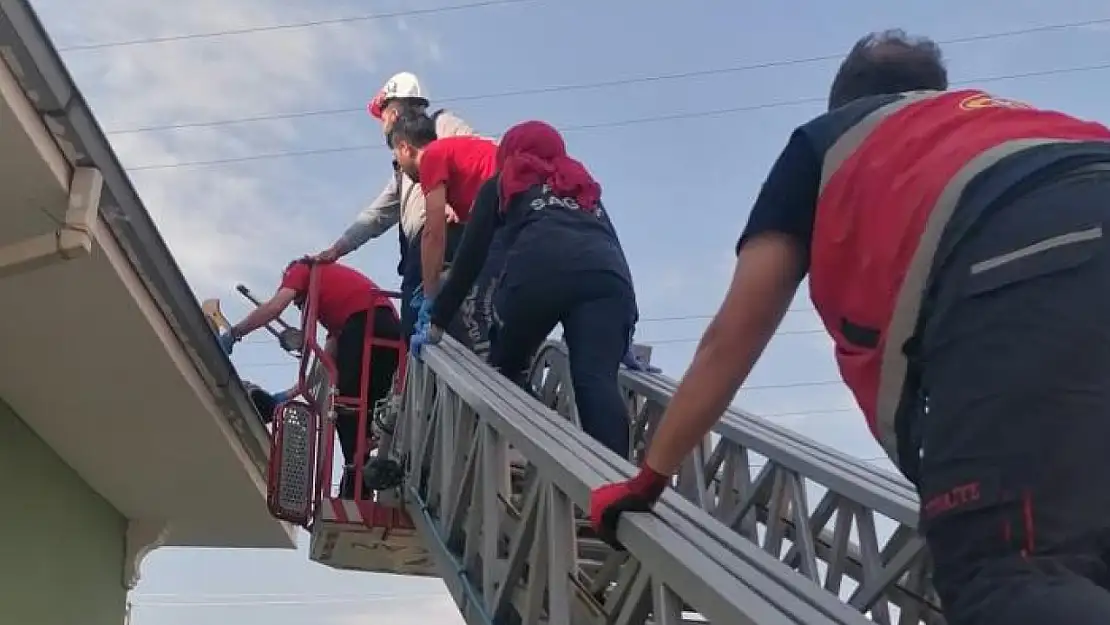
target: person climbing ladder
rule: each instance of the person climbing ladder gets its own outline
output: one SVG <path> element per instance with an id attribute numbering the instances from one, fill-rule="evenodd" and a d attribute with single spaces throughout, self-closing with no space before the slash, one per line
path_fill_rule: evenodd
<path id="1" fill-rule="evenodd" d="M 572 381 L 582 429 L 621 458 L 629 455 L 629 423 L 616 376 L 626 354 L 638 315 L 631 274 L 617 235 L 600 201 L 601 189 L 582 164 L 568 156 L 563 139 L 554 128 L 536 120 L 514 126 L 503 137 L 495 158 L 500 172 L 480 186 L 454 264 L 430 310 L 430 326 L 414 340 L 414 353 L 426 341 L 436 342 L 486 262 L 490 242 L 500 233 L 507 249 L 505 270 L 494 297 L 494 306 L 499 323 L 492 335 L 490 364 L 518 384 L 526 387 L 532 356 L 557 324 L 562 324 L 569 353 Z"/>
<path id="2" fill-rule="evenodd" d="M 413 265 L 408 271 L 418 272 L 420 288 L 413 299 L 413 307 L 418 310 L 417 326 L 426 325 L 428 313 L 437 293 L 442 274 L 462 237 L 463 226 L 448 224 L 447 205 L 454 207 L 454 215 L 461 224 L 468 222 L 477 190 L 496 170 L 497 144 L 485 138 L 465 136 L 437 139 L 434 124 L 427 115 L 413 113 L 400 116 L 393 124 L 390 140 L 398 166 L 408 177 L 419 182 L 425 195 L 425 223 L 421 232 L 420 253 L 407 261 Z M 461 330 L 454 333 L 458 339 L 481 356 L 486 356 L 491 319 L 485 306 L 476 304 L 486 298 L 499 269 L 496 265 L 484 273 L 485 280 L 474 285 L 465 295 L 467 304 L 458 315 Z M 502 263 L 503 259 L 497 253 L 488 259 L 491 265 Z"/>
<path id="3" fill-rule="evenodd" d="M 1110 128 L 972 89 L 951 91 L 938 46 L 893 31 L 862 38 L 844 60 L 833 82 L 827 112 L 795 129 L 764 183 L 739 240 L 732 282 L 666 412 L 636 478 L 596 489 L 591 498 L 592 523 L 614 545 L 622 513 L 650 510 L 685 457 L 721 416 L 772 338 L 806 273 L 814 305 L 834 343 L 838 366 L 879 443 L 919 492 L 921 528 L 934 563 L 933 578 L 949 625 L 1103 625 L 1110 622 L 1110 491 L 1101 478 L 1110 473 L 1110 322 L 1110 203 Z"/>
<path id="4" fill-rule="evenodd" d="M 310 258 L 318 262 L 333 262 L 354 251 L 370 240 L 381 236 L 396 224 L 398 231 L 400 254 L 397 270 L 402 279 L 401 315 L 403 332 L 407 336 L 411 335 L 417 313 L 409 304 L 420 283 L 419 259 L 421 235 L 425 217 L 424 194 L 419 184 L 404 174 L 394 161 L 389 180 L 380 195 L 357 215 L 354 221 L 332 245 Z M 428 114 L 430 104 L 427 93 L 416 76 L 409 72 L 399 72 L 391 77 L 368 104 L 370 116 L 380 121 L 387 145 L 391 147 L 389 138 L 393 125 L 399 117 L 409 115 L 429 115 L 437 138 L 475 135 L 474 130 L 450 110 L 440 109 Z M 453 209 L 448 205 L 447 212 L 453 218 Z"/>

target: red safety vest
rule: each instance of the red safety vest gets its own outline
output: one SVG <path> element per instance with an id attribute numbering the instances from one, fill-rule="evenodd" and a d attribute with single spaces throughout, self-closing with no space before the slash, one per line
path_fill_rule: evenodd
<path id="1" fill-rule="evenodd" d="M 907 361 L 902 349 L 914 332 L 928 275 L 942 233 L 968 183 L 978 174 L 1008 155 L 1048 142 L 1110 140 L 1110 131 L 1102 125 L 996 98 L 976 89 L 951 92 L 914 92 L 871 113 L 842 135 L 825 156 L 811 249 L 810 280 L 812 301 L 835 345 L 835 355 L 842 376 L 866 417 L 871 431 L 891 458 L 898 464 L 895 419 L 906 383 Z"/>

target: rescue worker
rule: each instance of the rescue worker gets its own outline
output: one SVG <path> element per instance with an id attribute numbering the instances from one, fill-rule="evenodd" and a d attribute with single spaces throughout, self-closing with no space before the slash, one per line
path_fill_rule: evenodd
<path id="1" fill-rule="evenodd" d="M 487 250 L 500 229 L 507 249 L 504 272 L 493 300 L 499 325 L 493 334 L 490 363 L 504 375 L 525 388 L 533 354 L 560 322 L 569 353 L 571 377 L 582 428 L 593 438 L 623 458 L 629 455 L 629 422 L 617 378 L 620 365 L 625 358 L 638 314 L 630 271 L 616 233 L 600 201 L 601 189 L 582 164 L 568 156 L 562 136 L 548 124 L 533 120 L 513 127 L 503 136 L 497 154 L 498 174 L 484 183 L 479 190 L 455 262 L 430 311 L 430 328 L 413 342 L 417 356 L 422 343 L 438 341 L 446 324 L 452 317 L 486 261 Z"/>
<path id="2" fill-rule="evenodd" d="M 328 248 L 312 257 L 316 262 L 332 262 L 356 250 L 371 239 L 379 237 L 397 224 L 400 243 L 400 258 L 397 271 L 402 278 L 401 317 L 405 335 L 410 335 L 417 316 L 409 304 L 416 287 L 420 281 L 419 267 L 407 263 L 410 257 L 419 255 L 421 230 L 424 222 L 424 195 L 419 185 L 401 171 L 394 162 L 394 170 L 381 194 L 358 215 L 352 225 Z M 400 114 L 426 113 L 430 105 L 427 95 L 416 76 L 408 72 L 400 72 L 389 79 L 368 105 L 369 114 L 382 122 L 382 128 L 387 140 L 393 124 Z M 440 109 L 431 114 L 437 137 L 470 136 L 475 134 L 470 126 L 450 111 Z M 453 212 L 448 208 L 448 214 L 453 216 Z"/>
<path id="3" fill-rule="evenodd" d="M 399 341 L 401 337 L 398 315 L 391 301 L 372 280 L 355 270 L 337 262 L 317 265 L 318 292 L 317 313 L 319 323 L 328 332 L 324 350 L 334 359 L 337 372 L 336 386 L 339 396 L 353 398 L 360 397 L 363 350 L 368 322 L 372 321 L 372 335 L 380 339 Z M 279 288 L 271 298 L 252 311 L 241 321 L 219 336 L 226 352 L 230 354 L 235 343 L 253 331 L 278 318 L 291 303 L 303 309 L 309 292 L 312 263 L 303 259 L 290 263 L 284 271 Z M 398 351 L 395 347 L 371 346 L 370 377 L 368 388 L 368 415 L 372 414 L 372 407 L 390 392 L 399 361 Z M 349 410 L 338 410 L 336 428 L 346 467 L 340 493 L 343 498 L 353 498 L 354 483 L 350 478 L 354 467 L 359 436 L 357 413 Z M 275 404 L 288 400 L 290 393 L 286 391 L 275 398 Z"/>
<path id="4" fill-rule="evenodd" d="M 427 115 L 411 113 L 400 116 L 392 126 L 390 140 L 398 166 L 407 176 L 420 184 L 425 197 L 425 222 L 422 232 L 419 258 L 420 286 L 413 298 L 414 306 L 419 305 L 418 327 L 427 324 L 429 310 L 438 290 L 441 274 L 462 237 L 462 224 L 449 228 L 446 206 L 453 206 L 458 221 L 464 223 L 468 220 L 473 202 L 479 188 L 496 170 L 497 144 L 490 140 L 472 136 L 460 136 L 437 139 L 434 124 Z M 465 335 L 463 342 L 473 349 L 488 336 L 490 318 L 473 307 L 460 317 Z"/>
<path id="5" fill-rule="evenodd" d="M 838 366 L 878 441 L 920 492 L 922 529 L 935 563 L 934 580 L 949 625 L 1100 625 L 1110 621 L 1110 490 L 1101 479 L 1110 473 L 1110 248 L 1104 229 L 1110 214 L 1110 131 L 1105 126 L 996 97 L 976 89 L 948 91 L 947 73 L 937 44 L 892 31 L 861 38 L 843 62 L 832 85 L 828 111 L 796 129 L 768 175 L 737 245 L 737 261 L 731 285 L 665 415 L 638 475 L 626 482 L 600 487 L 591 496 L 591 519 L 598 531 L 613 543 L 621 512 L 649 510 L 684 458 L 723 413 L 773 335 L 805 274 L 809 274 L 812 301 L 834 343 Z"/>

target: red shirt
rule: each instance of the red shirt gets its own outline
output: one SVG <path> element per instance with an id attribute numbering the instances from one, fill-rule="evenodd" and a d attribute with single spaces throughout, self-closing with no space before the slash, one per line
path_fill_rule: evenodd
<path id="1" fill-rule="evenodd" d="M 471 136 L 456 136 L 436 140 L 425 148 L 420 161 L 420 183 L 425 195 L 442 184 L 446 186 L 447 203 L 454 211 L 461 221 L 467 221 L 472 205 L 481 185 L 496 172 L 496 162 L 497 144 L 487 139 Z"/>
<path id="2" fill-rule="evenodd" d="M 347 321 L 353 314 L 381 306 L 387 306 L 393 310 L 393 304 L 389 298 L 380 294 L 379 287 L 371 280 L 356 270 L 337 263 L 318 264 L 317 278 L 320 282 L 318 289 L 318 319 L 330 335 L 338 336 Z M 310 277 L 310 264 L 298 262 L 286 269 L 281 281 L 281 287 L 295 290 L 299 298 L 307 297 Z"/>

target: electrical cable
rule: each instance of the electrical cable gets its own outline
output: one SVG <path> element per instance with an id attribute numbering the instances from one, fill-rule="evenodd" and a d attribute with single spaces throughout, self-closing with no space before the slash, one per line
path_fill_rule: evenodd
<path id="1" fill-rule="evenodd" d="M 704 118 L 824 102 L 827 98 L 814 96 L 756 104 L 704 110 L 681 112 L 584 124 L 565 125 L 557 129 L 563 133 L 616 128 L 637 125 Z M 383 144 L 364 144 L 295 150 L 287 150 L 275 152 L 207 160 L 183 161 L 175 163 L 139 165 L 125 168 L 130 172 L 179 169 L 278 159 L 297 158 L 351 152 L 383 150 L 388 148 Z M 1110 62 L 1101 64 L 1061 68 L 1000 75 L 954 83 L 953 86 L 978 84 L 1017 79 L 1106 70 L 1110 68 Z"/>
<path id="2" fill-rule="evenodd" d="M 421 15 L 425 15 L 502 5 L 519 4 L 538 0 L 482 0 L 475 2 L 448 6 L 405 10 L 381 13 L 269 25 L 206 32 L 150 37 L 120 41 L 70 45 L 57 48 L 61 52 L 89 51 L 203 39 L 219 38 L 285 30 L 293 30 L 332 25 Z"/>
<path id="3" fill-rule="evenodd" d="M 737 65 L 707 69 L 641 76 L 625 77 L 607 80 L 518 89 L 489 93 L 437 98 L 436 103 L 454 103 L 599 89 L 611 87 L 705 77 L 836 60 L 844 56 L 843 52 L 837 53 Z M 355 107 L 350 107 L 299 111 L 283 113 L 263 114 L 194 122 L 187 122 L 108 130 L 107 135 L 132 134 L 270 121 L 365 112 L 365 104 Z M 938 45 L 950 45 L 985 41 L 1110 23 L 1110 18 L 1103 18 L 1069 22 L 1015 30 L 993 32 L 937 41 Z"/>

